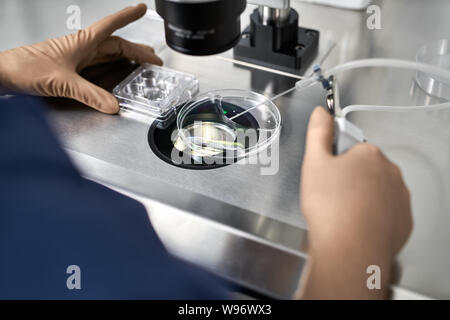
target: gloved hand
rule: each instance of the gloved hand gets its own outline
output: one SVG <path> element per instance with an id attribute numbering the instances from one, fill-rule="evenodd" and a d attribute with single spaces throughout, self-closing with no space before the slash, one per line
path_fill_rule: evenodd
<path id="1" fill-rule="evenodd" d="M 144 45 L 132 43 L 121 38 L 110 35 L 116 30 L 142 17 L 146 12 L 146 5 L 141 4 L 134 7 L 128 7 L 112 15 L 106 17 L 87 28 L 60 38 L 48 40 L 34 45 L 26 46 L 0 52 L 0 86 L 10 92 L 16 92 L 42 96 L 63 97 L 72 98 L 104 113 L 117 113 L 119 109 L 118 102 L 112 94 L 82 78 L 78 72 L 88 66 L 117 60 L 121 58 L 127 58 L 138 63 L 148 62 L 162 66 L 162 60 L 157 56 L 152 48 Z"/>

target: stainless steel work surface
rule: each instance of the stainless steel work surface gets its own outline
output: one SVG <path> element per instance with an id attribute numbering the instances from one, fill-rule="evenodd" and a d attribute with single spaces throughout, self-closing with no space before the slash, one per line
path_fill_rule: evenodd
<path id="1" fill-rule="evenodd" d="M 170 250 L 181 257 L 199 264 L 225 277 L 265 294 L 280 297 L 289 297 L 294 293 L 305 259 L 305 225 L 299 210 L 299 183 L 306 128 L 310 112 L 316 105 L 324 103 L 323 91 L 317 86 L 308 91 L 292 93 L 275 101 L 282 115 L 282 130 L 279 143 L 280 153 L 279 172 L 274 175 L 260 175 L 261 166 L 237 164 L 209 171 L 191 171 L 171 166 L 154 155 L 147 143 L 148 124 L 120 116 L 107 116 L 64 100 L 51 101 L 51 121 L 66 148 L 86 177 L 98 181 L 139 199 L 150 209 L 152 221 L 161 237 Z M 438 114 L 404 114 L 357 112 L 350 118 L 364 129 L 370 141 L 379 145 L 402 169 L 413 199 L 415 229 L 412 237 L 399 259 L 403 272 L 397 284 L 397 297 L 405 297 L 403 289 L 435 298 L 450 298 L 450 252 L 446 249 L 450 239 L 450 172 L 449 111 Z M 381 0 L 373 2 L 382 8 L 382 30 L 369 30 L 366 26 L 367 14 L 292 1 L 301 16 L 300 25 L 321 30 L 319 59 L 327 57 L 324 61 L 325 68 L 358 58 L 375 57 L 392 57 L 412 60 L 420 46 L 435 39 L 450 38 L 450 23 L 446 15 L 450 9 L 450 2 L 446 0 Z M 253 90 L 271 96 L 293 86 L 299 75 L 287 75 L 233 63 L 231 51 L 216 57 L 189 57 L 173 52 L 164 45 L 162 22 L 149 16 L 120 32 L 122 36 L 154 45 L 167 67 L 197 75 L 202 93 L 213 89 L 234 88 Z M 45 0 L 41 1 L 8 0 L 0 2 L 0 17 L 2 21 L 0 50 L 66 34 L 66 7 L 75 3 L 82 8 L 82 25 L 86 26 L 105 15 L 126 6 L 129 1 L 67 1 Z M 346 74 L 342 79 L 342 104 L 414 104 L 427 101 L 413 90 L 412 73 L 387 70 L 367 70 Z M 114 77 L 104 70 L 99 73 L 102 78 Z M 248 22 L 247 12 L 243 17 L 243 28 Z"/>

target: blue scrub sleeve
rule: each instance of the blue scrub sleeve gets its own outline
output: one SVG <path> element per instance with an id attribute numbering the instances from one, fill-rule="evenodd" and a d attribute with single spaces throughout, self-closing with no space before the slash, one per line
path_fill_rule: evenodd
<path id="1" fill-rule="evenodd" d="M 146 211 L 141 204 L 96 183 L 82 178 L 60 146 L 45 120 L 45 107 L 42 99 L 29 97 L 17 97 L 0 100 L 0 299 L 220 299 L 226 297 L 220 280 L 193 266 L 182 262 L 169 255 L 158 238 L 150 222 Z M 70 287 L 79 284 L 81 289 L 68 289 L 68 281 Z M 80 272 L 71 269 L 67 270 L 69 266 L 78 266 Z"/>

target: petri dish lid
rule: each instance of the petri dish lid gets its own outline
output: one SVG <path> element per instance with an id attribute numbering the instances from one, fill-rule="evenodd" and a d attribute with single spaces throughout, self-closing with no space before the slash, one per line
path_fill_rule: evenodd
<path id="1" fill-rule="evenodd" d="M 416 56 L 416 62 L 433 65 L 445 69 L 450 70 L 450 40 L 444 39 L 425 45 L 420 48 Z M 416 74 L 416 81 L 420 88 L 430 95 L 439 98 L 450 101 L 450 82 L 446 79 L 440 79 L 426 73 L 418 71 Z"/>
<path id="2" fill-rule="evenodd" d="M 236 89 L 224 89 L 204 93 L 188 101 L 180 110 L 177 117 L 178 140 L 181 140 L 187 150 L 192 154 L 198 156 L 228 158 L 242 158 L 259 152 L 265 149 L 273 143 L 277 137 L 281 128 L 281 115 L 275 104 L 265 96 L 254 92 Z"/>

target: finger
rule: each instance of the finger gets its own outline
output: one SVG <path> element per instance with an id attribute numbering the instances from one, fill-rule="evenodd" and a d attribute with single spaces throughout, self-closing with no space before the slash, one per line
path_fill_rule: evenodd
<path id="1" fill-rule="evenodd" d="M 311 116 L 309 122 L 306 143 L 306 154 L 308 157 L 317 155 L 318 156 L 328 155 L 332 155 L 333 148 L 334 134 L 334 122 L 332 116 L 322 107 L 316 107 Z"/>
<path id="2" fill-rule="evenodd" d="M 368 143 L 360 143 L 351 148 L 348 152 L 351 153 L 357 153 L 360 155 L 366 155 L 374 159 L 379 159 L 388 164 L 390 168 L 394 168 L 397 166 L 392 162 L 391 162 L 379 147 L 375 145 Z"/>
<path id="3" fill-rule="evenodd" d="M 163 63 L 161 59 L 155 54 L 153 48 L 131 42 L 116 36 L 111 36 L 101 43 L 98 48 L 98 56 L 94 59 L 93 63 L 108 62 L 116 60 L 120 58 L 126 58 L 141 64 L 146 62 L 158 65 L 162 65 Z"/>
<path id="4" fill-rule="evenodd" d="M 104 113 L 110 114 L 114 114 L 119 111 L 119 107 L 118 102 L 114 96 L 105 90 L 93 84 L 80 76 L 77 73 L 72 80 L 68 83 L 69 89 L 65 95 L 67 98 L 71 98 L 80 102 L 86 105 Z"/>
<path id="5" fill-rule="evenodd" d="M 146 5 L 141 3 L 135 6 L 131 6 L 124 9 L 116 13 L 106 17 L 95 23 L 88 28 L 90 30 L 95 34 L 97 38 L 101 41 L 105 39 L 118 29 L 122 28 L 130 23 L 135 21 L 145 15 L 147 9 Z"/>
<path id="6" fill-rule="evenodd" d="M 155 49 L 153 47 L 143 44 L 137 43 L 138 46 L 142 46 L 141 47 L 146 49 L 154 53 L 155 53 Z"/>

